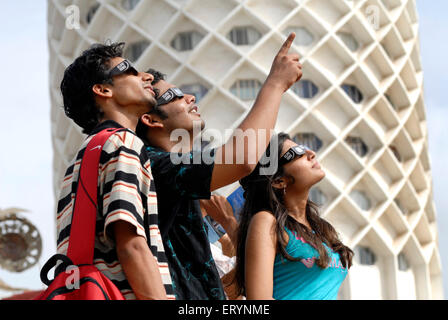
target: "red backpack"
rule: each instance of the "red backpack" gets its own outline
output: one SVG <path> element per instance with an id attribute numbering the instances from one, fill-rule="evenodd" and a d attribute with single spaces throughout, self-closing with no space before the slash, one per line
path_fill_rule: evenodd
<path id="1" fill-rule="evenodd" d="M 48 260 L 42 269 L 40 275 L 42 282 L 49 287 L 33 300 L 124 300 L 123 295 L 117 287 L 93 265 L 94 244 L 97 209 L 97 195 L 98 169 L 101 152 L 104 144 L 111 135 L 121 129 L 105 129 L 93 137 L 86 147 L 81 164 L 72 221 L 67 255 L 56 254 Z M 48 273 L 59 261 L 63 262 L 56 268 L 54 280 L 48 280 Z"/>

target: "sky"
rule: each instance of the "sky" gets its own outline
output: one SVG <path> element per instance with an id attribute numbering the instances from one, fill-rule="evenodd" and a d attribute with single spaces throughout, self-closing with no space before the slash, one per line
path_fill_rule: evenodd
<path id="1" fill-rule="evenodd" d="M 448 299 L 448 232 L 448 198 L 446 194 L 448 187 L 448 167 L 446 163 L 448 156 L 447 124 L 448 118 L 448 106 L 446 102 L 446 96 L 448 81 L 448 64 L 447 60 L 448 44 L 446 36 L 448 29 L 448 21 L 445 16 L 448 11 L 448 0 L 417 0 L 420 28 L 420 41 L 424 83 L 424 97 L 426 108 L 429 153 L 433 180 L 433 190 L 438 224 L 439 244 L 443 274 L 445 299 Z"/>
<path id="2" fill-rule="evenodd" d="M 0 13 L 0 41 L 1 45 L 0 56 L 2 63 L 0 81 L 1 103 L 0 110 L 2 146 L 0 161 L 0 208 L 19 207 L 30 211 L 22 215 L 29 220 L 39 229 L 43 242 L 43 251 L 39 264 L 23 273 L 16 274 L 0 270 L 0 279 L 14 287 L 36 289 L 42 288 L 39 275 L 41 267 L 55 252 L 54 203 L 52 180 L 52 152 L 48 79 L 48 56 L 46 22 L 46 0 L 22 0 L 20 1 L 3 1 Z"/>
<path id="3" fill-rule="evenodd" d="M 20 1 L 3 1 L 0 13 L 0 39 L 1 43 L 0 58 L 1 63 L 0 90 L 1 96 L 0 118 L 3 122 L 0 131 L 2 149 L 0 159 L 0 208 L 18 207 L 30 210 L 22 215 L 31 221 L 39 230 L 43 239 L 43 251 L 39 264 L 27 271 L 19 274 L 10 273 L 0 269 L 0 279 L 9 284 L 19 288 L 38 289 L 43 288 L 39 276 L 40 268 L 55 252 L 54 202 L 52 180 L 52 153 L 49 92 L 48 83 L 49 79 L 46 4 L 46 0 L 22 0 Z M 448 294 L 448 232 L 439 232 L 448 229 L 448 198 L 444 194 L 448 188 L 448 169 L 445 163 L 448 158 L 448 142 L 445 123 L 448 119 L 448 111 L 444 97 L 448 80 L 448 64 L 447 60 L 448 44 L 444 35 L 448 30 L 448 19 L 444 16 L 448 10 L 448 0 L 416 0 L 419 13 L 421 52 L 424 75 L 424 94 L 426 107 L 429 147 L 439 233 L 439 242 L 442 264 L 445 268 L 444 291 Z"/>

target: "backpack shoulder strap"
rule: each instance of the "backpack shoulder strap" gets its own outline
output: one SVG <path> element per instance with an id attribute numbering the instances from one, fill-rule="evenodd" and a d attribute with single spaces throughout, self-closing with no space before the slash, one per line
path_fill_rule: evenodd
<path id="1" fill-rule="evenodd" d="M 80 169 L 71 225 L 67 255 L 75 265 L 88 264 L 93 264 L 94 245 L 96 224 L 97 208 L 97 199 L 99 164 L 102 148 L 111 135 L 118 131 L 123 130 L 123 128 L 117 129 L 113 128 L 111 129 L 106 129 L 96 134 L 89 142 L 84 152 Z"/>

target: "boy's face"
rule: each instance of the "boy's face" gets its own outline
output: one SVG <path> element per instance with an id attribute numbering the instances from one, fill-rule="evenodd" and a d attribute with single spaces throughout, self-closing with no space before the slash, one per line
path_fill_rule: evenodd
<path id="1" fill-rule="evenodd" d="M 168 118 L 159 120 L 162 122 L 167 133 L 171 133 L 174 129 L 184 129 L 191 133 L 193 132 L 194 122 L 199 122 L 201 129 L 203 129 L 205 125 L 198 110 L 198 107 L 195 102 L 195 96 L 189 94 L 183 93 L 183 97 L 171 95 L 172 99 L 168 99 L 167 103 L 158 106 L 165 114 Z M 158 94 L 158 97 L 161 97 L 171 89 L 177 87 L 163 80 L 159 80 L 154 86 L 154 87 Z"/>
<path id="2" fill-rule="evenodd" d="M 152 84 L 153 76 L 150 74 L 142 72 L 138 72 L 132 67 L 125 62 L 123 64 L 124 59 L 120 57 L 110 59 L 109 70 L 111 70 L 121 63 L 120 67 L 128 67 L 127 71 L 112 76 L 113 81 L 113 85 L 109 85 L 108 88 L 112 93 L 112 99 L 119 105 L 123 107 L 131 107 L 127 109 L 131 112 L 135 111 L 139 116 L 151 110 L 156 104 L 155 94 Z"/>

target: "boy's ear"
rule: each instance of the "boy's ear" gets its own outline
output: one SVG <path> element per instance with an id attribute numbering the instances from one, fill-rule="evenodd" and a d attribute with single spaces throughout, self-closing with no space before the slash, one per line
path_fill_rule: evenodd
<path id="1" fill-rule="evenodd" d="M 149 128 L 163 128 L 164 126 L 160 119 L 157 115 L 151 114 L 145 114 L 140 117 L 140 121 L 146 126 Z"/>
<path id="2" fill-rule="evenodd" d="M 102 84 L 96 84 L 92 87 L 92 91 L 97 95 L 100 97 L 105 98 L 111 98 L 113 94 L 112 90 L 106 85 Z"/>

